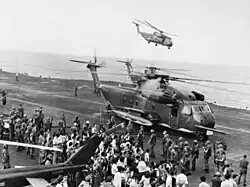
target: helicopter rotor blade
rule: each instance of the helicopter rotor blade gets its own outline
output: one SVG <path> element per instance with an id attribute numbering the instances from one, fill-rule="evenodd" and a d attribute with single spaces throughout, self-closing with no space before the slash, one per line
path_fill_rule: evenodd
<path id="1" fill-rule="evenodd" d="M 250 83 L 238 82 L 222 81 L 211 80 L 201 79 L 186 78 L 176 77 L 169 77 L 169 80 L 175 81 L 179 81 L 181 80 L 186 81 L 184 80 L 191 81 L 204 82 L 217 83 L 226 84 L 230 84 L 245 85 L 250 85 Z"/>
<path id="2" fill-rule="evenodd" d="M 160 33 L 164 33 L 164 31 L 157 28 L 148 22 L 144 20 L 145 23 L 150 27 L 160 32 Z"/>
<path id="3" fill-rule="evenodd" d="M 199 78 L 199 77 L 187 74 L 183 73 L 170 70 L 171 75 L 172 74 L 181 75 L 194 78 Z"/>
<path id="4" fill-rule="evenodd" d="M 162 30 L 161 30 L 154 26 L 150 23 L 144 20 L 145 22 L 146 23 L 152 28 L 160 32 L 161 33 L 165 33 L 165 34 L 173 36 L 178 37 L 178 35 L 168 33 Z"/>
<path id="5" fill-rule="evenodd" d="M 189 71 L 191 70 L 183 69 L 175 69 L 169 68 L 171 69 L 165 68 L 159 68 L 159 70 L 166 71 Z"/>
<path id="6" fill-rule="evenodd" d="M 91 62 L 77 60 L 69 60 L 69 61 L 78 63 L 87 64 Z"/>
<path id="7" fill-rule="evenodd" d="M 155 66 L 147 66 L 144 68 L 151 69 L 152 69 L 164 71 L 189 71 L 191 70 L 183 69 L 175 69 L 169 68 L 171 69 L 165 68 L 159 68 Z"/>
<path id="8" fill-rule="evenodd" d="M 126 63 L 130 62 L 127 60 L 128 61 L 122 60 L 117 60 L 117 62 Z"/>
<path id="9" fill-rule="evenodd" d="M 140 20 L 133 18 L 138 22 L 139 22 L 144 25 L 148 27 L 149 27 L 153 28 L 151 26 Z"/>
<path id="10" fill-rule="evenodd" d="M 180 82 L 188 84 L 195 85 L 201 87 L 209 88 L 212 89 L 216 89 L 216 91 L 221 90 L 219 91 L 234 93 L 243 94 L 247 94 L 243 92 L 239 92 L 235 90 L 232 90 L 219 87 L 207 85 L 204 85 L 192 82 L 186 81 L 179 80 L 181 81 L 177 81 Z"/>

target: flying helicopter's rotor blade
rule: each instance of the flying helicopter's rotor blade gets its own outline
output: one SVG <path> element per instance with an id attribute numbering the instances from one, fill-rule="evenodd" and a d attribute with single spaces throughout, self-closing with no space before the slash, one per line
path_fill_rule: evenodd
<path id="1" fill-rule="evenodd" d="M 173 36 L 178 37 L 178 35 L 173 34 L 165 32 L 166 31 L 161 30 L 154 26 L 150 23 L 144 20 L 145 22 L 146 23 L 152 28 L 160 32 L 161 33 L 165 33 L 165 34 Z"/>
<path id="2" fill-rule="evenodd" d="M 142 21 L 139 20 L 134 18 L 137 22 L 139 22 L 144 25 L 148 27 L 151 27 L 152 29 L 152 27 Z"/>
<path id="3" fill-rule="evenodd" d="M 73 60 L 69 60 L 72 62 L 80 63 L 84 64 L 88 64 L 91 63 L 87 61 Z"/>
<path id="4" fill-rule="evenodd" d="M 145 23 L 150 27 L 162 33 L 164 33 L 164 31 L 159 29 L 148 22 L 144 20 Z"/>
<path id="5" fill-rule="evenodd" d="M 173 81 L 180 80 L 184 80 L 184 81 L 186 80 L 191 81 L 204 82 L 217 83 L 226 84 L 230 84 L 245 85 L 250 85 L 250 83 L 238 82 L 222 81 L 211 80 L 201 79 L 184 78 L 179 77 L 169 77 L 169 79 Z"/>

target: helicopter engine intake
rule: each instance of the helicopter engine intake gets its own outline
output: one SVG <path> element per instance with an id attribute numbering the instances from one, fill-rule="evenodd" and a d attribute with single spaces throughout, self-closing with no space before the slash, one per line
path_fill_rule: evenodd
<path id="1" fill-rule="evenodd" d="M 196 100 L 203 101 L 205 100 L 205 96 L 204 95 L 199 93 L 195 91 L 192 91 L 192 93 L 196 98 Z"/>
<path id="2" fill-rule="evenodd" d="M 176 100 L 175 96 L 171 94 L 164 92 L 165 93 L 161 92 L 163 93 L 156 93 L 150 94 L 148 98 L 149 100 L 157 102 L 157 103 L 166 104 L 174 103 Z"/>
<path id="3" fill-rule="evenodd" d="M 158 32 L 154 32 L 154 35 L 158 37 L 162 37 L 163 35 L 162 34 Z"/>

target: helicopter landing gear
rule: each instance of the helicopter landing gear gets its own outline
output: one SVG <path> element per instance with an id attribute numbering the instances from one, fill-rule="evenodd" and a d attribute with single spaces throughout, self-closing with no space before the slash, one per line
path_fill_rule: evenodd
<path id="1" fill-rule="evenodd" d="M 148 44 L 150 44 L 150 41 L 148 41 Z"/>
<path id="2" fill-rule="evenodd" d="M 154 45 L 157 46 L 157 44 Z"/>
<path id="3" fill-rule="evenodd" d="M 167 48 L 170 50 L 170 47 Z"/>

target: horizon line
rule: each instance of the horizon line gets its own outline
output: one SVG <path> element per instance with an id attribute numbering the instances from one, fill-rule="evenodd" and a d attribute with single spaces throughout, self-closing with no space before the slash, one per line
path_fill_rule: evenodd
<path id="1" fill-rule="evenodd" d="M 156 62 L 168 62 L 181 64 L 185 63 L 190 64 L 209 65 L 216 65 L 218 66 L 227 65 L 235 67 L 250 67 L 250 65 L 248 64 L 227 64 L 209 63 L 202 63 L 186 61 L 171 61 L 159 59 L 150 60 L 137 58 L 132 58 L 133 60 L 138 61 L 144 61 L 151 62 L 149 61 Z M 21 49 L 0 49 L 0 51 L 20 52 L 35 53 L 43 53 L 57 55 L 67 55 L 83 57 L 93 57 L 94 53 L 93 55 L 90 55 L 76 54 L 65 52 L 56 52 L 40 51 L 36 51 Z M 102 55 L 100 56 L 97 55 L 98 58 L 110 58 L 118 60 L 119 59 L 127 59 L 123 57 L 113 56 L 114 57 Z M 131 58 L 132 57 L 128 58 L 131 59 Z"/>

